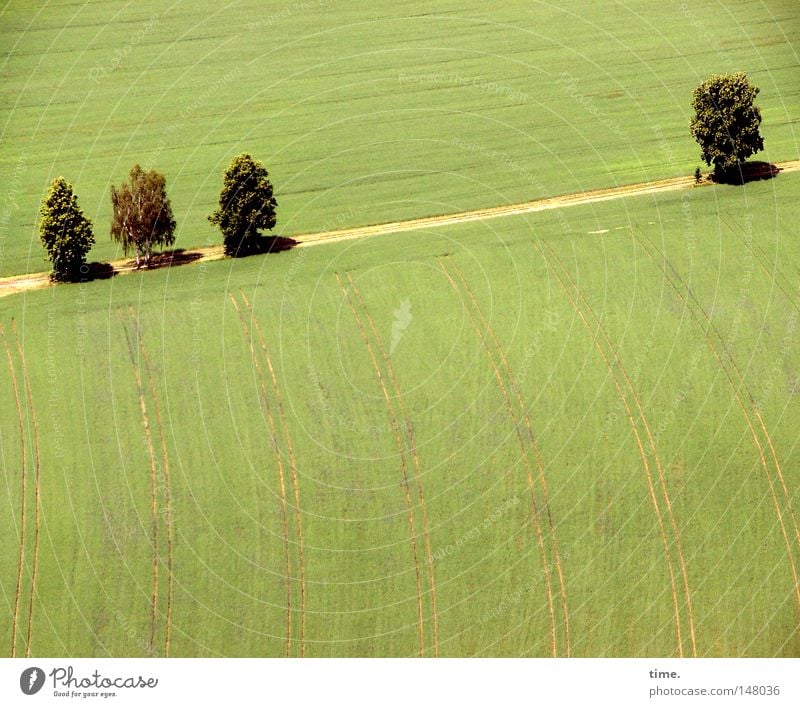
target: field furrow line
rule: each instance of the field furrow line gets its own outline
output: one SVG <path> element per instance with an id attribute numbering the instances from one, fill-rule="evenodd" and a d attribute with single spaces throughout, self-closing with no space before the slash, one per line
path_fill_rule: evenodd
<path id="1" fill-rule="evenodd" d="M 786 501 L 786 505 L 793 526 L 796 543 L 800 546 L 800 535 L 790 497 L 771 437 L 758 408 L 741 372 L 730 354 L 726 355 L 731 367 L 726 365 L 720 352 L 708 332 L 709 328 L 714 333 L 724 348 L 724 340 L 699 301 L 666 257 L 641 230 L 641 235 L 660 256 L 656 258 L 640 238 L 636 238 L 644 251 L 660 268 L 703 332 L 705 340 L 724 373 L 743 415 L 757 449 L 761 465 L 767 478 L 773 503 L 787 550 L 787 557 L 793 579 L 795 598 L 800 609 L 800 587 L 794 553 L 775 487 L 775 482 L 770 472 L 763 446 L 749 412 L 739 392 L 740 388 L 744 389 L 752 407 L 751 411 L 758 421 L 772 454 L 776 470 Z M 690 301 L 684 294 L 682 288 L 686 290 L 695 306 L 691 306 Z M 731 372 L 731 368 L 738 375 L 738 386 Z M 702 319 L 697 313 L 702 314 Z"/>
<path id="2" fill-rule="evenodd" d="M 298 545 L 301 603 L 301 615 L 300 658 L 305 656 L 306 594 L 306 583 L 302 517 L 300 501 L 299 478 L 296 458 L 283 403 L 282 395 L 265 338 L 249 301 L 244 292 L 240 289 L 240 294 L 250 316 L 250 320 L 255 330 L 268 367 L 277 405 L 278 414 L 288 451 L 295 506 L 295 522 L 298 541 Z"/>
<path id="3" fill-rule="evenodd" d="M 416 577 L 416 582 L 418 618 L 419 652 L 420 658 L 425 656 L 424 622 L 421 576 L 416 527 L 409 481 L 405 449 L 401 437 L 396 415 L 377 359 L 362 321 L 350 299 L 347 290 L 338 273 L 333 273 L 341 290 L 343 298 L 351 312 L 362 336 L 370 358 L 384 398 L 394 434 L 399 456 L 402 475 L 402 483 L 407 509 L 410 536 L 411 538 Z"/>
<path id="4" fill-rule="evenodd" d="M 532 510 L 544 573 L 551 627 L 551 650 L 553 657 L 557 657 L 558 653 L 557 647 L 555 610 L 549 562 L 545 546 L 540 519 L 541 512 L 535 495 L 532 470 L 528 456 L 528 451 L 520 430 L 521 423 L 514 411 L 513 405 L 489 344 L 471 308 L 467 305 L 466 309 L 472 325 L 482 344 L 492 367 L 495 379 L 501 392 L 520 447 L 523 463 L 525 467 L 527 483 L 531 498 Z M 441 259 L 439 265 L 458 297 L 462 297 L 461 291 Z"/>
<path id="5" fill-rule="evenodd" d="M 38 574 L 40 530 L 41 500 L 41 467 L 38 428 L 27 363 L 17 331 L 15 322 L 12 318 L 12 326 L 22 370 L 23 379 L 26 391 L 26 397 L 32 426 L 34 447 L 34 485 L 35 491 L 33 565 L 31 579 L 28 612 L 25 657 L 30 657 L 31 653 L 33 615 L 34 605 L 34 599 Z"/>
<path id="6" fill-rule="evenodd" d="M 458 277 L 474 306 L 485 329 L 494 343 L 495 349 L 508 378 L 526 427 L 531 445 L 533 450 L 543 494 L 546 516 L 552 540 L 554 564 L 558 575 L 561 600 L 564 620 L 566 657 L 571 657 L 571 647 L 569 627 L 569 617 L 563 568 L 558 547 L 557 535 L 551 512 L 548 488 L 541 451 L 530 420 L 527 407 L 522 398 L 519 385 L 498 338 L 478 301 L 461 270 L 453 260 L 449 259 L 450 265 Z"/>
<path id="7" fill-rule="evenodd" d="M 738 230 L 742 232 L 740 238 L 750 250 L 759 262 L 761 267 L 774 284 L 776 284 L 791 305 L 800 313 L 800 302 L 787 291 L 787 289 L 794 289 L 791 284 L 791 280 L 785 275 L 776 263 L 774 272 L 770 270 L 766 266 L 769 262 L 768 256 L 761 245 L 752 239 L 748 242 L 743 226 L 739 224 L 723 218 L 730 230 Z M 748 387 L 744 386 L 751 403 L 754 412 L 765 435 L 779 478 L 792 520 L 796 542 L 800 548 L 800 534 L 796 517 L 791 501 L 791 495 L 786 486 L 785 481 L 773 442 L 754 397 Z M 730 361 L 741 381 L 745 380 L 732 356 L 729 356 Z M 711 325 L 721 342 L 721 334 Z M 777 277 L 783 278 L 785 286 L 781 285 Z"/>
<path id="8" fill-rule="evenodd" d="M 553 249 L 545 244 L 551 255 L 575 293 L 594 320 L 616 365 L 623 377 L 641 421 L 655 462 L 660 486 L 675 540 L 675 547 L 679 562 L 687 608 L 687 620 L 693 657 L 697 656 L 696 638 L 693 609 L 687 567 L 682 547 L 681 533 L 674 512 L 658 450 L 640 398 L 632 381 L 616 349 L 600 319 L 583 293 Z"/>
<path id="9" fill-rule="evenodd" d="M 122 311 L 118 310 L 117 313 L 123 329 L 127 345 L 138 394 L 140 410 L 148 451 L 150 463 L 151 497 L 151 521 L 152 565 L 152 587 L 150 616 L 151 622 L 148 652 L 152 655 L 157 625 L 159 568 L 158 545 L 158 529 L 156 465 L 156 457 L 145 398 L 145 394 L 136 352 Z"/>
<path id="10" fill-rule="evenodd" d="M 165 614 L 165 626 L 164 657 L 169 657 L 171 633 L 171 623 L 173 599 L 173 558 L 174 534 L 171 502 L 170 469 L 169 458 L 161 413 L 158 401 L 158 393 L 148 353 L 143 341 L 139 325 L 131 308 L 130 317 L 136 328 L 138 347 L 145 365 L 144 367 L 153 403 L 162 455 L 164 474 L 165 511 L 167 530 L 167 604 Z"/>
<path id="11" fill-rule="evenodd" d="M 796 542 L 800 549 L 800 531 L 792 504 L 792 496 L 788 490 L 777 453 L 770 432 L 764 421 L 755 398 L 746 382 L 744 375 L 730 352 L 726 352 L 727 359 L 746 394 L 753 412 L 759 424 L 770 451 L 778 478 L 784 495 L 792 523 Z M 656 245 L 644 232 L 640 231 L 641 236 L 645 238 L 654 250 L 658 253 L 664 264 L 670 268 L 678 282 L 684 287 L 707 323 L 709 328 L 714 334 L 725 352 L 725 343 L 721 333 L 714 324 L 693 292 L 682 280 L 678 272 Z"/>
<path id="12" fill-rule="evenodd" d="M 14 605 L 12 619 L 11 658 L 16 657 L 16 650 L 22 580 L 25 555 L 26 501 L 27 449 L 22 408 L 17 381 L 16 373 L 10 347 L 7 340 L 5 330 L 0 322 L 0 334 L 2 338 L 8 361 L 8 365 L 11 377 L 19 427 L 21 448 L 21 500 L 20 533 L 16 583 Z"/>
<path id="13" fill-rule="evenodd" d="M 668 570 L 676 630 L 676 635 L 679 657 L 683 657 L 683 643 L 680 613 L 673 563 L 663 518 L 655 491 L 651 470 L 640 434 L 631 408 L 610 360 L 597 338 L 582 309 L 573 298 L 563 279 L 551 265 L 543 249 L 534 241 L 532 245 L 542 257 L 549 271 L 556 277 L 572 307 L 583 323 L 591 338 L 595 348 L 602 358 L 611 378 L 619 398 L 623 405 L 637 445 L 647 480 L 649 496 L 654 509 L 664 549 Z"/>
<path id="14" fill-rule="evenodd" d="M 266 414 L 270 437 L 272 441 L 275 456 L 278 475 L 283 528 L 286 581 L 286 638 L 285 653 L 288 658 L 291 654 L 292 624 L 292 603 L 291 599 L 292 591 L 291 555 L 289 535 L 288 508 L 282 452 L 278 443 L 277 431 L 259 360 L 253 343 L 253 339 L 243 312 L 233 294 L 229 292 L 229 296 L 240 320 L 244 336 L 248 343 L 259 386 L 260 399 L 263 409 Z"/>
<path id="15" fill-rule="evenodd" d="M 795 289 L 791 284 L 791 280 L 787 277 L 776 263 L 771 263 L 775 267 L 774 271 L 769 269 L 766 265 L 770 264 L 768 256 L 761 245 L 756 242 L 753 238 L 749 238 L 743 226 L 737 222 L 731 217 L 721 214 L 721 218 L 731 232 L 737 234 L 738 238 L 741 240 L 758 262 L 760 267 L 768 277 L 780 290 L 794 308 L 800 311 L 800 301 L 786 290 Z M 783 279 L 784 285 L 778 279 L 778 275 Z"/>
<path id="16" fill-rule="evenodd" d="M 395 392 L 398 405 L 403 420 L 407 438 L 412 454 L 421 512 L 426 555 L 431 593 L 433 632 L 433 656 L 438 657 L 438 623 L 434 563 L 430 538 L 428 518 L 424 496 L 420 463 L 416 443 L 413 426 L 404 404 L 399 384 L 392 365 L 391 360 L 360 290 L 349 272 L 346 274 L 349 285 L 357 297 L 383 358 L 387 373 Z"/>

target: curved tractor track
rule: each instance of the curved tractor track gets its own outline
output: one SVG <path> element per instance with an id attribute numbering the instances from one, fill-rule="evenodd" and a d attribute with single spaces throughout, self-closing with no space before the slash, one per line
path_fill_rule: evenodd
<path id="1" fill-rule="evenodd" d="M 420 510 L 422 519 L 422 528 L 428 572 L 429 588 L 431 599 L 433 638 L 433 657 L 438 657 L 438 622 L 434 562 L 430 538 L 429 523 L 424 497 L 421 468 L 414 428 L 406 408 L 399 383 L 391 361 L 391 355 L 387 350 L 373 318 L 368 309 L 365 300 L 350 272 L 345 273 L 350 290 L 354 293 L 361 310 L 365 316 L 375 342 L 381 354 L 389 380 L 395 393 L 395 399 L 406 434 L 406 439 L 412 455 Z M 351 310 L 356 318 L 358 318 L 357 308 L 350 302 Z"/>
<path id="2" fill-rule="evenodd" d="M 350 297 L 350 292 L 338 272 L 333 272 L 343 297 L 351 313 L 363 340 L 384 399 L 394 435 L 401 472 L 401 485 L 405 500 L 415 574 L 416 588 L 417 622 L 419 647 L 419 657 L 426 657 L 425 640 L 425 623 L 423 603 L 422 572 L 420 568 L 418 540 L 412 496 L 408 470 L 407 452 L 402 439 L 401 428 L 398 415 L 387 387 L 386 377 L 379 363 L 362 318 Z M 353 281 L 348 278 L 348 283 Z"/>
<path id="3" fill-rule="evenodd" d="M 0 335 L 7 358 L 19 428 L 21 451 L 21 472 L 19 548 L 15 594 L 12 618 L 11 657 L 16 657 L 18 636 L 22 631 L 22 601 L 23 583 L 26 558 L 27 504 L 28 481 L 31 446 L 34 466 L 34 529 L 32 569 L 29 574 L 29 596 L 27 604 L 28 613 L 24 641 L 26 658 L 31 656 L 34 610 L 39 563 L 41 499 L 41 473 L 40 450 L 38 427 L 25 352 L 13 318 L 11 328 L 20 366 L 19 375 L 15 368 L 10 340 L 0 322 Z"/>
<path id="4" fill-rule="evenodd" d="M 141 325 L 130 306 L 126 315 L 122 310 L 116 310 L 123 330 L 138 395 L 141 418 L 149 458 L 151 519 L 150 540 L 152 547 L 152 591 L 150 599 L 150 632 L 148 644 L 148 655 L 154 655 L 156 638 L 158 633 L 159 605 L 160 552 L 159 533 L 159 490 L 162 489 L 167 527 L 166 547 L 167 551 L 166 572 L 167 585 L 166 608 L 164 615 L 164 657 L 169 657 L 171 632 L 173 595 L 173 561 L 174 535 L 170 486 L 170 467 L 164 427 L 158 400 L 158 392 L 151 363 L 143 342 Z M 154 440 L 153 428 L 148 410 L 155 413 L 161 455 L 160 464 Z M 148 388 L 152 398 L 148 407 L 147 399 Z M 145 377 L 148 384 L 145 388 Z"/>
<path id="5" fill-rule="evenodd" d="M 684 657 L 683 647 L 681 609 L 679 602 L 676 575 L 672 557 L 672 543 L 668 537 L 669 527 L 674 534 L 674 543 L 683 584 L 692 657 L 697 657 L 695 629 L 687 568 L 681 542 L 679 526 L 674 514 L 659 455 L 643 405 L 630 377 L 619 356 L 617 348 L 602 324 L 601 318 L 595 313 L 588 300 L 554 250 L 545 243 L 533 242 L 534 248 L 542 258 L 548 269 L 558 280 L 573 310 L 583 323 L 607 369 L 624 409 L 639 450 L 651 500 L 664 547 L 665 558 L 667 563 L 675 620 L 678 657 Z M 650 466 L 642 432 L 646 438 L 655 463 L 659 485 L 655 483 Z M 656 492 L 657 485 L 661 489 L 667 512 L 662 511 Z"/>
<path id="6" fill-rule="evenodd" d="M 545 584 L 550 622 L 550 649 L 553 657 L 558 657 L 557 638 L 557 621 L 550 566 L 541 520 L 542 516 L 547 516 L 553 551 L 552 563 L 557 570 L 561 592 L 566 656 L 570 657 L 569 624 L 564 583 L 550 507 L 541 454 L 533 432 L 526 406 L 518 392 L 518 386 L 499 341 L 462 273 L 455 263 L 446 258 L 441 258 L 439 265 L 455 293 L 463 299 L 465 292 L 471 304 L 471 308 L 464 300 L 465 309 L 488 358 L 518 442 L 526 474 L 527 484 L 531 499 L 531 513 L 542 560 L 542 572 Z M 533 451 L 542 489 L 543 503 L 537 501 L 532 469 L 528 449 Z M 515 408 L 508 388 L 514 389 L 519 409 Z M 528 438 L 522 431 L 523 415 Z M 508 384 L 504 379 L 501 367 L 508 378 Z M 460 280 L 461 286 L 456 283 L 454 276 Z"/>

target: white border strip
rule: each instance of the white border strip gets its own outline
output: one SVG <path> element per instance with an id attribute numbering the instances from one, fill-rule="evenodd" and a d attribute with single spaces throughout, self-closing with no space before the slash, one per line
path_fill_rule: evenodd
<path id="1" fill-rule="evenodd" d="M 510 707 L 555 704 L 633 706 L 686 703 L 691 704 L 800 705 L 800 659 L 455 659 L 433 660 L 332 659 L 324 660 L 260 659 L 56 659 L 0 659 L 0 705 L 146 705 L 221 704 L 225 707 L 237 705 L 345 705 L 349 707 L 411 707 L 434 705 Z M 35 688 L 42 682 L 35 694 L 24 694 L 21 682 Z M 31 668 L 44 674 L 31 676 Z M 719 690 L 727 690 L 729 694 L 713 694 Z"/>

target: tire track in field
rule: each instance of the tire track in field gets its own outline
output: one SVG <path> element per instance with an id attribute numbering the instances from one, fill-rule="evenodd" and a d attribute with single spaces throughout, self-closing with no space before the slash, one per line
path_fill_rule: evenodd
<path id="1" fill-rule="evenodd" d="M 298 543 L 301 603 L 301 634 L 300 657 L 305 657 L 306 597 L 306 584 L 304 546 L 302 527 L 302 515 L 300 501 L 299 478 L 294 448 L 283 403 L 281 391 L 274 369 L 266 341 L 250 302 L 244 293 L 240 288 L 240 294 L 243 302 L 248 311 L 252 325 L 257 335 L 270 375 L 277 405 L 278 415 L 287 447 L 289 457 L 291 478 L 295 505 L 295 521 Z"/>
<path id="2" fill-rule="evenodd" d="M 438 622 L 434 565 L 429 529 L 429 525 L 424 496 L 421 470 L 413 427 L 404 404 L 399 384 L 392 365 L 391 360 L 377 329 L 360 290 L 348 271 L 346 275 L 350 287 L 355 294 L 365 315 L 375 340 L 380 350 L 386 367 L 386 371 L 394 389 L 398 406 L 403 419 L 407 440 L 412 453 L 421 512 L 426 556 L 431 593 L 433 632 L 433 656 L 438 658 Z"/>
<path id="3" fill-rule="evenodd" d="M 791 280 L 783 273 L 777 263 L 770 263 L 768 255 L 761 245 L 746 232 L 744 227 L 731 217 L 721 214 L 721 219 L 732 233 L 735 233 L 758 262 L 761 268 L 768 277 L 780 290 L 794 308 L 800 311 L 800 302 L 788 290 L 796 289 L 791 284 Z M 778 279 L 778 275 L 784 280 L 784 286 Z M 775 271 L 769 270 L 768 265 L 774 266 Z"/>
<path id="4" fill-rule="evenodd" d="M 32 570 L 28 610 L 25 657 L 30 657 L 31 651 L 34 598 L 38 574 L 40 530 L 41 496 L 41 473 L 40 450 L 38 429 L 27 364 L 17 331 L 14 319 L 11 323 L 21 365 L 24 384 L 26 391 L 26 397 L 33 431 L 34 451 L 34 484 L 35 492 L 33 566 Z"/>
<path id="5" fill-rule="evenodd" d="M 158 605 L 159 568 L 158 545 L 158 524 L 156 478 L 156 457 L 145 398 L 145 394 L 138 360 L 123 313 L 118 308 L 117 313 L 123 329 L 136 384 L 142 421 L 147 445 L 150 463 L 151 497 L 151 512 L 152 576 L 152 587 L 150 616 L 151 622 L 148 652 L 152 655 L 156 632 Z"/>
<path id="6" fill-rule="evenodd" d="M 574 193 L 524 202 L 469 211 L 324 232 L 301 234 L 291 237 L 298 242 L 295 248 L 393 233 L 404 232 L 538 212 L 644 195 L 649 195 L 697 187 L 693 177 L 677 177 L 648 182 Z M 0 297 L 6 296 L 32 289 L 40 289 L 51 285 L 49 273 L 41 272 L 0 278 Z M 222 246 L 211 246 L 184 252 L 185 257 L 196 253 L 200 257 L 192 261 L 196 263 L 220 260 L 225 257 Z M 131 273 L 138 270 L 129 258 L 110 262 L 115 274 Z M 800 159 L 776 163 L 778 171 L 788 173 L 800 171 Z M 709 183 L 703 187 L 717 186 Z"/>
<path id="7" fill-rule="evenodd" d="M 788 491 L 773 442 L 753 396 L 741 372 L 731 354 L 726 354 L 730 367 L 726 366 L 721 353 L 708 333 L 709 329 L 714 332 L 724 350 L 725 342 L 719 331 L 713 323 L 700 302 L 668 259 L 644 232 L 640 231 L 640 235 L 660 257 L 656 258 L 644 242 L 633 233 L 636 240 L 645 252 L 659 267 L 703 332 L 706 341 L 727 379 L 737 402 L 742 411 L 759 455 L 759 460 L 767 478 L 773 503 L 787 550 L 787 556 L 794 584 L 794 594 L 800 610 L 800 585 L 792 547 L 775 487 L 775 482 L 769 470 L 763 445 L 758 435 L 756 428 L 739 391 L 743 388 L 749 400 L 753 415 L 757 420 L 771 453 L 778 478 L 786 500 L 786 506 L 792 522 L 796 542 L 800 548 L 800 534 L 791 502 L 791 496 Z M 731 370 L 736 373 L 738 384 L 734 380 Z M 689 296 L 688 300 L 681 288 L 685 289 Z M 698 314 L 698 310 L 702 316 L 702 321 Z M 694 302 L 694 307 L 689 303 Z"/>
<path id="8" fill-rule="evenodd" d="M 370 358 L 384 398 L 394 434 L 399 456 L 402 475 L 402 483 L 408 515 L 409 531 L 411 538 L 416 579 L 419 646 L 419 657 L 424 657 L 425 653 L 424 630 L 424 621 L 421 578 L 417 537 L 408 473 L 406 455 L 399 429 L 397 418 L 377 359 L 364 327 L 363 323 L 349 297 L 347 290 L 338 273 L 333 273 L 341 290 L 343 298 L 351 312 L 362 336 Z"/>
<path id="9" fill-rule="evenodd" d="M 744 389 L 766 440 L 770 451 L 792 521 L 795 537 L 800 549 L 800 532 L 791 502 L 791 495 L 787 489 L 779 460 L 769 430 L 764 422 L 755 399 L 746 383 L 744 376 L 732 355 L 727 352 L 727 358 L 740 383 L 740 387 Z M 698 309 L 702 314 L 708 326 L 714 333 L 725 352 L 725 342 L 721 334 L 710 318 L 694 293 L 683 281 L 679 273 L 657 246 L 641 229 L 640 234 L 660 256 L 663 264 L 667 265 L 673 273 L 678 283 L 684 286 L 690 297 L 695 303 Z M 707 337 L 712 347 L 714 343 Z M 682 297 L 683 300 L 686 304 L 686 299 Z M 652 259 L 652 255 L 648 253 Z"/>
<path id="10" fill-rule="evenodd" d="M 737 230 L 741 232 L 740 239 L 755 257 L 761 267 L 773 283 L 779 288 L 793 308 L 800 312 L 800 302 L 786 290 L 794 289 L 789 278 L 784 274 L 776 263 L 774 272 L 768 269 L 769 260 L 768 255 L 759 243 L 752 239 L 748 239 L 745 229 L 731 217 L 728 219 L 723 216 L 723 221 L 731 231 Z M 772 439 L 760 413 L 759 408 L 751 391 L 744 383 L 744 376 L 732 356 L 729 354 L 729 359 L 745 389 L 768 444 L 776 468 L 792 521 L 796 540 L 800 549 L 800 534 L 795 513 L 791 503 L 791 496 L 786 486 L 784 478 Z M 709 323 L 724 347 L 724 342 L 721 335 L 709 319 Z M 785 287 L 780 284 L 777 275 L 784 279 Z M 658 250 L 654 243 L 648 238 L 653 246 Z M 675 270 L 670 264 L 671 269 Z"/>
<path id="11" fill-rule="evenodd" d="M 652 474 L 642 439 L 627 397 L 624 392 L 619 378 L 610 360 L 609 355 L 605 352 L 580 306 L 571 295 L 567 286 L 562 278 L 549 262 L 547 256 L 535 240 L 532 245 L 542 257 L 549 271 L 556 277 L 573 309 L 585 326 L 610 375 L 618 396 L 623 405 L 635 439 L 647 480 L 649 496 L 654 509 L 664 549 L 665 558 L 667 562 L 676 631 L 676 637 L 679 657 L 683 657 L 683 644 L 680 611 L 676 586 L 675 573 L 664 521 L 655 491 Z"/>
<path id="12" fill-rule="evenodd" d="M 286 636 L 285 651 L 286 657 L 290 657 L 291 653 L 292 627 L 292 578 L 288 515 L 283 458 L 278 442 L 277 430 L 261 368 L 253 342 L 252 334 L 249 330 L 245 316 L 232 292 L 228 292 L 231 301 L 240 320 L 244 336 L 248 343 L 259 386 L 260 397 L 263 409 L 266 414 L 269 431 L 273 446 L 278 474 L 280 498 L 282 511 L 286 582 Z"/>
<path id="13" fill-rule="evenodd" d="M 25 555 L 26 506 L 27 478 L 27 447 L 21 402 L 13 359 L 4 328 L 0 322 L 0 333 L 7 356 L 19 426 L 21 449 L 21 503 L 20 532 L 17 574 L 12 622 L 11 653 L 12 658 L 16 657 L 16 651 L 22 579 Z"/>
<path id="14" fill-rule="evenodd" d="M 484 329 L 489 335 L 494 343 L 495 348 L 510 383 L 510 387 L 514 394 L 527 431 L 530 443 L 533 450 L 543 494 L 545 510 L 553 546 L 553 558 L 558 577 L 564 622 L 566 658 L 571 656 L 571 647 L 569 627 L 569 617 L 563 568 L 558 547 L 557 535 L 550 507 L 549 495 L 542 455 L 534 432 L 526 406 L 521 396 L 520 388 L 497 336 L 461 270 L 452 258 L 447 260 L 461 282 L 481 320 Z"/>
<path id="15" fill-rule="evenodd" d="M 173 598 L 173 558 L 174 534 L 171 501 L 170 472 L 169 458 L 161 413 L 158 403 L 158 394 L 148 353 L 144 345 L 140 326 L 131 307 L 129 307 L 129 316 L 136 329 L 138 348 L 144 362 L 144 367 L 153 403 L 162 455 L 164 474 L 165 511 L 167 528 L 167 605 L 165 615 L 165 626 L 164 657 L 169 657 L 171 630 L 171 622 Z"/>
<path id="16" fill-rule="evenodd" d="M 687 568 L 683 551 L 680 531 L 669 494 L 662 465 L 655 441 L 642 404 L 634 385 L 623 364 L 609 335 L 603 326 L 600 318 L 594 311 L 591 305 L 553 249 L 545 243 L 551 255 L 575 293 L 594 320 L 599 331 L 606 343 L 607 348 L 623 377 L 632 399 L 645 432 L 656 466 L 660 486 L 675 541 L 675 547 L 681 572 L 684 592 L 686 600 L 687 620 L 693 657 L 697 657 L 696 638 L 693 610 Z"/>
<path id="17" fill-rule="evenodd" d="M 549 560 L 545 546 L 542 528 L 540 520 L 541 512 L 535 496 L 532 470 L 525 442 L 520 430 L 521 421 L 517 419 L 510 396 L 503 380 L 494 356 L 486 338 L 486 333 L 482 331 L 474 314 L 468 305 L 466 309 L 471 322 L 483 346 L 492 367 L 494 375 L 501 392 L 520 447 L 523 463 L 525 467 L 528 487 L 531 496 L 532 512 L 535 523 L 535 530 L 540 551 L 544 574 L 551 628 L 550 644 L 553 657 L 557 657 L 558 653 L 557 647 L 555 611 Z M 463 300 L 462 293 L 455 282 L 441 259 L 439 265 L 457 295 Z"/>

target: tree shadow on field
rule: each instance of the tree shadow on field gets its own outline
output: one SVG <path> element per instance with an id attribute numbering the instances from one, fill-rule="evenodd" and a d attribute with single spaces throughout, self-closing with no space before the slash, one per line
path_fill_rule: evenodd
<path id="1" fill-rule="evenodd" d="M 83 283 L 97 280 L 106 280 L 114 277 L 117 273 L 110 263 L 100 262 L 92 262 L 81 266 L 79 278 L 75 281 Z"/>
<path id="2" fill-rule="evenodd" d="M 255 255 L 260 255 L 283 252 L 291 249 L 299 243 L 295 239 L 278 235 L 271 235 L 247 239 L 242 243 L 237 251 L 232 257 L 240 258 Z"/>
<path id="3" fill-rule="evenodd" d="M 83 264 L 73 278 L 63 282 L 85 283 L 97 280 L 108 280 L 125 271 L 146 271 L 185 265 L 201 259 L 205 253 L 201 251 L 189 251 L 179 248 L 152 255 L 148 264 L 137 268 L 134 260 L 127 261 L 117 269 L 109 262 L 93 262 Z M 233 257 L 241 257 L 274 253 L 278 253 L 289 250 L 296 246 L 299 242 L 292 238 L 275 235 L 250 239 Z"/>
<path id="4" fill-rule="evenodd" d="M 195 251 L 187 251 L 182 248 L 166 251 L 152 255 L 147 266 L 142 268 L 150 270 L 183 265 L 196 261 L 202 257 L 202 253 Z"/>
<path id="5" fill-rule="evenodd" d="M 783 170 L 773 163 L 761 161 L 750 161 L 727 170 L 715 171 L 710 174 L 712 181 L 719 184 L 736 185 L 743 185 L 750 182 L 775 178 Z"/>

